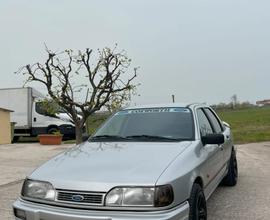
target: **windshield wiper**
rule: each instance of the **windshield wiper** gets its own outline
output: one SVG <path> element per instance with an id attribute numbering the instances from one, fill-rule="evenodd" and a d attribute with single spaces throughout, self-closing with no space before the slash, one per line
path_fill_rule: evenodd
<path id="1" fill-rule="evenodd" d="M 130 135 L 132 136 L 127 136 L 124 138 L 131 139 L 142 139 L 157 140 L 172 141 L 179 141 L 183 139 L 173 138 L 161 136 L 149 135 Z"/>
<path id="2" fill-rule="evenodd" d="M 111 139 L 122 140 L 126 140 L 126 138 L 121 136 L 113 135 L 96 135 L 98 136 L 94 136 L 89 139 L 91 140 L 95 140 L 104 139 L 108 139 L 113 140 Z"/>

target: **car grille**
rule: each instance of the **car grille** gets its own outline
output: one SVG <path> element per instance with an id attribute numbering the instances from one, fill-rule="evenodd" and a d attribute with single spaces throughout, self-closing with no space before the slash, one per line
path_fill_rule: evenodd
<path id="1" fill-rule="evenodd" d="M 93 205 L 103 205 L 103 202 L 105 194 L 103 193 L 79 192 L 63 191 L 57 190 L 57 201 L 59 202 L 76 204 Z"/>

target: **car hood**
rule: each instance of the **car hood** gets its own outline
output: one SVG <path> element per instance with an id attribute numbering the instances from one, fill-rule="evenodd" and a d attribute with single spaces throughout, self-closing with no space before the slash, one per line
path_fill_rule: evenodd
<path id="1" fill-rule="evenodd" d="M 106 192 L 116 186 L 126 186 L 130 185 L 135 186 L 145 185 L 153 186 L 164 171 L 174 159 L 191 144 L 188 140 L 183 142 L 126 142 L 86 142 L 70 149 L 60 154 L 47 162 L 33 172 L 29 177 L 31 179 L 47 181 L 52 183 L 55 188 L 62 189 Z"/>

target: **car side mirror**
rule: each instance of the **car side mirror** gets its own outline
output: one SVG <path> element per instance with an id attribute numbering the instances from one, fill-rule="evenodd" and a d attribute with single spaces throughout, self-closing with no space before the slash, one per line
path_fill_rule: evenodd
<path id="1" fill-rule="evenodd" d="M 204 136 L 203 135 L 201 139 L 203 144 L 203 145 L 212 144 L 217 144 L 219 145 L 224 143 L 225 142 L 224 135 L 219 133 L 215 134 L 208 134 Z"/>

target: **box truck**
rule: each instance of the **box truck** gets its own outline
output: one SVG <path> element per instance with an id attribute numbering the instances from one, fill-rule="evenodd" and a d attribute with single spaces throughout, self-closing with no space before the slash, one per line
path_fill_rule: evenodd
<path id="1" fill-rule="evenodd" d="M 14 141 L 16 141 L 19 137 L 24 136 L 36 136 L 40 134 L 51 134 L 55 132 L 59 131 L 66 137 L 75 137 L 75 127 L 74 125 L 66 113 L 62 112 L 54 115 L 48 114 L 44 110 L 41 106 L 41 100 L 45 98 L 42 94 L 33 88 L 29 87 L 25 88 L 16 88 L 0 89 L 0 107 L 10 109 L 15 111 L 11 113 L 11 122 L 15 122 Z"/>

